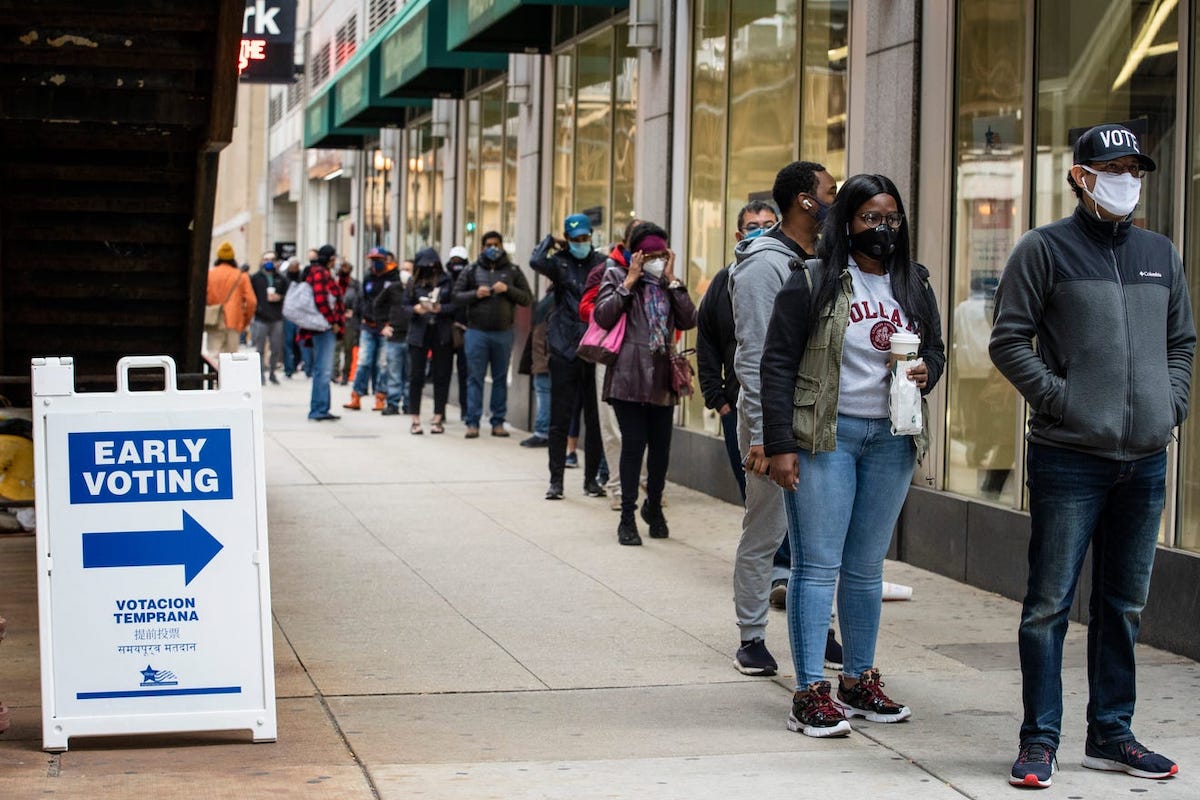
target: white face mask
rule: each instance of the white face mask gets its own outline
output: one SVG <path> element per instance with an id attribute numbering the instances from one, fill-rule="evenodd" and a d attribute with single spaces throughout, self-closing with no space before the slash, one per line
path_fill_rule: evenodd
<path id="1" fill-rule="evenodd" d="M 1134 211 L 1139 201 L 1142 181 L 1126 172 L 1119 175 L 1111 175 L 1106 172 L 1098 171 L 1084 165 L 1080 165 L 1086 171 L 1096 176 L 1095 186 L 1094 190 L 1089 191 L 1084 183 L 1080 182 L 1081 189 L 1096 203 L 1112 214 L 1125 218 Z"/>
<path id="2" fill-rule="evenodd" d="M 400 270 L 399 275 L 401 283 L 406 285 L 409 281 L 412 276 L 411 271 L 405 270 Z"/>
<path id="3" fill-rule="evenodd" d="M 662 258 L 656 258 L 643 262 L 643 272 L 647 275 L 657 280 L 661 278 L 664 272 L 666 264 L 666 260 Z"/>

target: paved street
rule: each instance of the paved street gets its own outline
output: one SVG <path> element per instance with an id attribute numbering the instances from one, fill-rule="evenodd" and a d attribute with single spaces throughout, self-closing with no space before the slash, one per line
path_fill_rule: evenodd
<path id="1" fill-rule="evenodd" d="M 0 648 L 0 696 L 13 710 L 13 728 L 0 739 L 0 798 L 337 798 L 570 799 L 653 798 L 657 800 L 797 796 L 852 798 L 998 798 L 1018 795 L 1004 780 L 1015 751 L 1020 702 L 1015 639 L 1018 604 L 901 564 L 887 563 L 886 578 L 916 587 L 912 602 L 885 604 L 878 654 L 889 694 L 914 708 L 912 721 L 891 727 L 858 721 L 848 740 L 815 740 L 785 730 L 792 678 L 783 615 L 772 611 L 767 642 L 786 672 L 775 679 L 747 679 L 733 669 L 731 563 L 740 525 L 740 509 L 677 486 L 668 486 L 671 539 L 619 548 L 607 500 L 584 497 L 580 471 L 570 471 L 565 502 L 545 502 L 545 450 L 522 450 L 514 438 L 466 441 L 457 422 L 442 436 L 409 436 L 408 418 L 349 411 L 340 423 L 307 423 L 308 382 L 299 378 L 264 390 L 279 741 L 255 746 L 244 732 L 73 740 L 67 753 L 45 754 L 41 748 L 34 538 L 0 534 L 0 613 L 8 618 L 10 635 Z M 1067 650 L 1066 725 L 1060 772 L 1046 796 L 1076 800 L 1137 796 L 1200 798 L 1200 667 L 1183 657 L 1142 647 L 1137 731 L 1144 742 L 1181 762 L 1181 776 L 1166 782 L 1082 770 L 1085 628 L 1072 626 Z M 335 406 L 349 394 L 338 386 Z"/>

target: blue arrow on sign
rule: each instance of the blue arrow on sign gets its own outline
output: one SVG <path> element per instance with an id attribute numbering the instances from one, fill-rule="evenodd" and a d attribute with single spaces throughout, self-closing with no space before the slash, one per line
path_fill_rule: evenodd
<path id="1" fill-rule="evenodd" d="M 182 511 L 182 530 L 164 531 L 117 532 L 102 532 L 83 533 L 83 568 L 93 568 L 183 565 L 185 572 L 185 585 L 189 584 L 224 546 L 185 511 Z"/>

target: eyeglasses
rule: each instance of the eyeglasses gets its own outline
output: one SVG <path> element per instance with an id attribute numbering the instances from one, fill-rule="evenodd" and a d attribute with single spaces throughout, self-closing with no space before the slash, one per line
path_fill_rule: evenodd
<path id="1" fill-rule="evenodd" d="M 891 229 L 898 229 L 903 221 L 904 215 L 898 212 L 891 212 L 884 214 L 874 211 L 869 211 L 857 215 L 864 223 L 873 228 L 877 227 L 884 221 Z"/>
<path id="2" fill-rule="evenodd" d="M 1147 171 L 1137 162 L 1131 164 L 1125 165 L 1114 162 L 1106 162 L 1102 163 L 1094 163 L 1090 165 L 1092 169 L 1098 172 L 1104 172 L 1113 176 L 1117 176 L 1127 173 L 1139 180 L 1143 178 Z"/>

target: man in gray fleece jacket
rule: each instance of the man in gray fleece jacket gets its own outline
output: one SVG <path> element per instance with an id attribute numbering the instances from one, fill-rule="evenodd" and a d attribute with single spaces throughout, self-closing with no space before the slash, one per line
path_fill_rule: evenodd
<path id="1" fill-rule="evenodd" d="M 783 220 L 759 237 L 741 241 L 735 249 L 735 263 L 729 270 L 729 289 L 732 302 L 736 343 L 733 369 L 741 385 L 738 404 L 738 440 L 746 471 L 746 499 L 743 530 L 735 558 L 734 575 L 735 608 L 740 635 L 740 646 L 735 657 L 735 667 L 745 675 L 775 675 L 778 665 L 764 644 L 774 556 L 788 529 L 781 488 L 765 476 L 769 460 L 764 453 L 759 368 L 767 328 L 777 294 L 793 270 L 811 256 L 824 214 L 835 198 L 835 181 L 822 165 L 809 162 L 793 162 L 778 172 L 772 193 Z"/>
<path id="2" fill-rule="evenodd" d="M 1107 124 L 1088 129 L 1077 141 L 1068 181 L 1080 201 L 1072 216 L 1025 233 L 1011 253 L 997 291 L 990 351 L 993 362 L 1030 405 L 1027 468 L 1032 535 L 1028 552 L 1029 578 L 1019 629 L 1024 711 L 1019 753 L 1010 773 L 1011 784 L 1036 788 L 1048 787 L 1056 767 L 1062 715 L 1061 669 L 1063 642 L 1079 572 L 1089 543 L 1094 551 L 1087 658 L 1089 689 L 1084 767 L 1123 772 L 1143 778 L 1166 778 L 1178 772 L 1175 762 L 1138 744 L 1131 729 L 1136 693 L 1134 645 L 1147 596 L 1165 497 L 1166 449 L 1174 428 L 1186 418 L 1196 333 L 1180 256 L 1167 237 L 1131 226 L 1144 174 L 1157 166 L 1142 152 L 1135 134 L 1121 125 Z"/>

